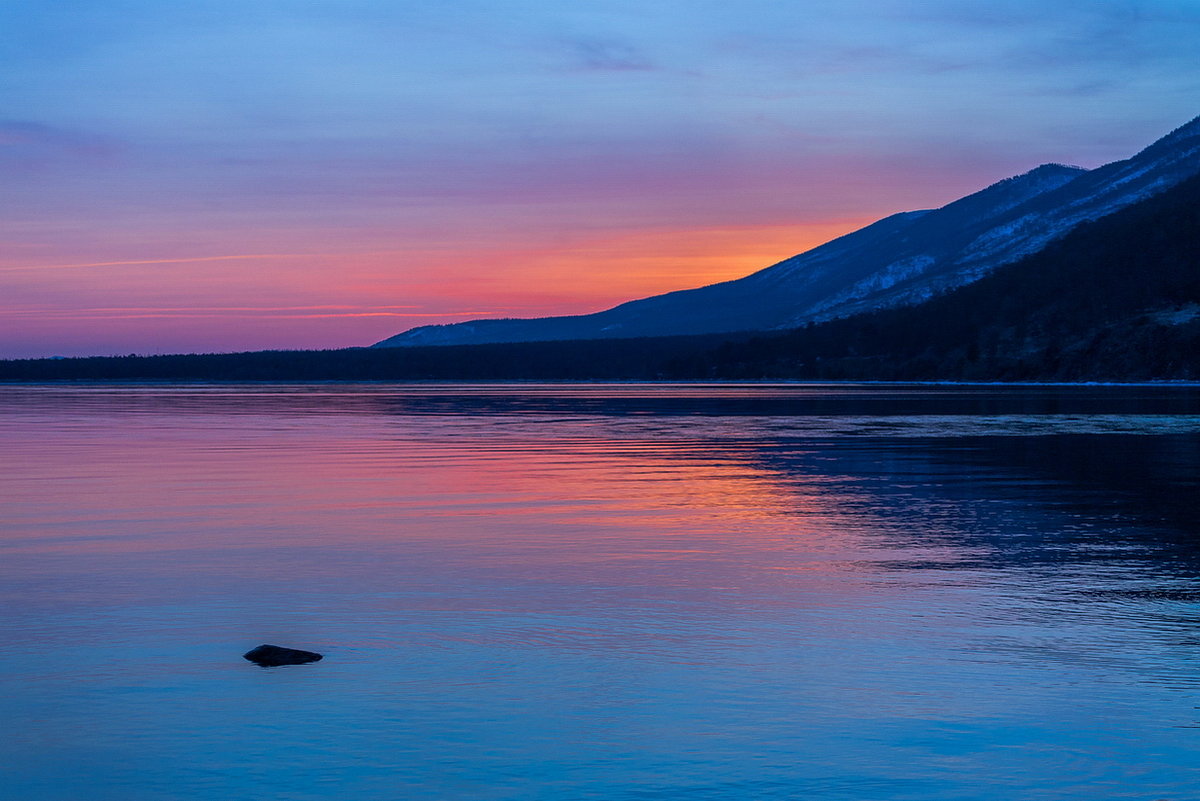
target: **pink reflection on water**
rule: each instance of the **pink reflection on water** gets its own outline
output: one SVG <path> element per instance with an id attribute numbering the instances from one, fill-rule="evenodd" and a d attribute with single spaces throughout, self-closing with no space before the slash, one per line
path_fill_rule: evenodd
<path id="1" fill-rule="evenodd" d="M 110 389 L 72 395 L 73 413 L 39 420 L 36 412 L 0 416 L 8 459 L 2 482 L 8 501 L 3 548 L 7 555 L 81 576 L 109 572 L 162 580 L 145 586 L 170 596 L 174 587 L 212 594 L 249 581 L 275 585 L 395 589 L 425 586 L 435 577 L 455 585 L 474 581 L 523 588 L 523 604 L 553 596 L 547 585 L 702 599 L 710 606 L 751 587 L 769 603 L 794 603 L 797 591 L 819 605 L 864 592 L 878 592 L 853 580 L 859 559 L 881 555 L 862 534 L 871 521 L 853 487 L 833 475 L 787 475 L 765 465 L 753 443 L 712 437 L 711 424 L 698 421 L 673 439 L 614 427 L 609 419 L 585 415 L 497 414 L 481 429 L 478 415 L 408 414 L 380 402 L 383 391 L 219 389 Z M 642 392 L 689 393 L 696 389 L 638 389 Z M 440 597 L 430 605 L 475 604 Z M 564 391 L 533 387 L 513 392 Z M 96 590 L 113 584 L 100 575 Z M 752 390 L 727 387 L 731 396 Z"/>

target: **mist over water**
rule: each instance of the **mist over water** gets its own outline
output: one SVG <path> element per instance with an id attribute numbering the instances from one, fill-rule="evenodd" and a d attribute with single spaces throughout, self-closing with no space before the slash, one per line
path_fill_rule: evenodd
<path id="1" fill-rule="evenodd" d="M 1185 387 L 1011 387 L 844 385 L 132 385 L 0 386 L 0 684 L 0 796 L 17 799 L 803 799 L 1188 799 L 1200 784 L 1200 389 Z M 324 653 L 313 665 L 260 669 L 240 657 L 261 642 Z"/>

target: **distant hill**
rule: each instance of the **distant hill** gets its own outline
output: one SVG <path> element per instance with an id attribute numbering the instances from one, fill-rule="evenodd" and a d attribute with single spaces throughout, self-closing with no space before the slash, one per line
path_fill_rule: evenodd
<path id="1" fill-rule="evenodd" d="M 1200 172 L 1200 121 L 1198 117 L 1129 159 L 1091 170 L 1049 163 L 937 209 L 900 213 L 738 280 L 637 300 L 595 314 L 523 320 L 477 320 L 450 325 L 417 327 L 378 343 L 373 347 L 388 347 L 660 336 L 785 329 L 874 310 L 917 303 L 979 279 L 1003 265 L 1040 250 L 1081 223 L 1091 221 L 1159 193 Z"/>

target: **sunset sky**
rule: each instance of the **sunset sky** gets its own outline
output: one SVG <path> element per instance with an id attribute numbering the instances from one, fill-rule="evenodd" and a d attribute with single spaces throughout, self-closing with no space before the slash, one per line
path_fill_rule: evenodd
<path id="1" fill-rule="evenodd" d="M 594 311 L 627 299 L 745 275 L 894 211 L 936 206 L 1048 160 L 1093 166 L 1127 156 L 1200 113 L 1200 2 L 1179 0 L 731 2 L 688 1 L 554 3 L 522 0 L 421 3 L 386 0 L 213 0 L 2 0 L 0 21 L 0 357 L 362 346 L 416 325 L 486 316 L 536 316 Z"/>

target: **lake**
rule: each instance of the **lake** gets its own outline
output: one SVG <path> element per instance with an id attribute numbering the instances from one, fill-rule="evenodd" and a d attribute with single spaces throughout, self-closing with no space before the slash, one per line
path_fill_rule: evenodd
<path id="1" fill-rule="evenodd" d="M 601 385 L 146 385 L 0 386 L 0 721 L 0 797 L 23 801 L 249 799 L 855 799 L 1197 799 L 1200 784 L 1200 388 L 1184 386 Z M 317 650 L 326 658 L 308 665 L 260 669 L 240 656 L 261 642 Z"/>

